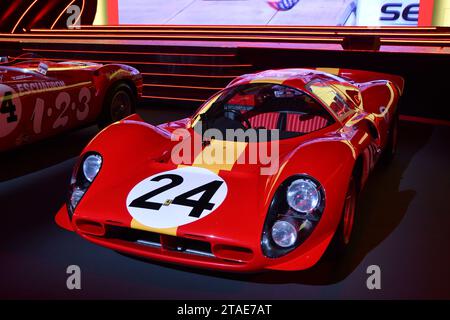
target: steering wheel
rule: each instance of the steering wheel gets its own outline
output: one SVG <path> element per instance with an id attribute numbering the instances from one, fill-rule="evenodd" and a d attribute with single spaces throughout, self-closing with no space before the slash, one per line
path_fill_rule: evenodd
<path id="1" fill-rule="evenodd" d="M 230 112 L 236 115 L 237 115 L 237 117 L 242 124 L 243 121 L 247 125 L 247 129 L 253 128 L 252 127 L 250 121 L 242 115 L 239 111 L 231 109 L 229 110 L 225 110 L 225 112 Z"/>

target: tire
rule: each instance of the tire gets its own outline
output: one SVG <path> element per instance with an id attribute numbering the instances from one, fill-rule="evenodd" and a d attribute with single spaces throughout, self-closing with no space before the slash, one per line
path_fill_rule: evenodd
<path id="1" fill-rule="evenodd" d="M 383 165 L 389 165 L 393 160 L 394 159 L 397 152 L 398 140 L 398 126 L 399 122 L 398 113 L 396 113 L 393 120 L 389 133 L 388 140 L 384 151 L 382 155 L 380 160 Z"/>
<path id="2" fill-rule="evenodd" d="M 122 82 L 114 85 L 107 91 L 103 105 L 101 113 L 98 119 L 98 125 L 101 129 L 134 113 L 136 108 L 136 98 L 131 87 L 127 84 Z"/>
<path id="3" fill-rule="evenodd" d="M 351 237 L 354 226 L 357 205 L 358 195 L 358 189 L 355 177 L 353 175 L 349 181 L 349 185 L 345 196 L 344 205 L 341 217 L 341 220 L 334 236 L 330 245 L 329 249 L 331 257 L 337 257 L 341 256 L 345 253 L 348 246 L 351 241 Z"/>

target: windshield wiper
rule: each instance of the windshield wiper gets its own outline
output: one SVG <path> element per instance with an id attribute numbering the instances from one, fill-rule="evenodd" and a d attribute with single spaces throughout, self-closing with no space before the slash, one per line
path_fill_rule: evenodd
<path id="1" fill-rule="evenodd" d="M 204 138 L 204 134 L 209 128 L 209 121 L 208 117 L 205 111 L 205 113 L 200 114 L 200 119 L 199 119 L 202 124 L 202 133 L 201 131 L 202 137 L 202 145 L 205 146 L 209 145 L 210 144 L 210 140 L 205 140 Z"/>

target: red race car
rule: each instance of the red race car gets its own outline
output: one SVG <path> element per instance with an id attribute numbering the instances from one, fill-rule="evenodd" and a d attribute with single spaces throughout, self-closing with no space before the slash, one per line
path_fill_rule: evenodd
<path id="1" fill-rule="evenodd" d="M 331 244 L 332 250 L 343 250 L 350 241 L 358 195 L 378 159 L 389 160 L 395 152 L 398 120 L 397 105 L 405 83 L 399 76 L 364 71 L 331 69 L 286 69 L 268 71 L 239 77 L 210 99 L 190 118 L 155 126 L 146 123 L 135 114 L 109 127 L 92 140 L 82 153 L 73 172 L 67 204 L 62 207 L 55 219 L 59 225 L 94 243 L 129 255 L 198 267 L 228 271 L 299 270 L 314 266 Z"/>
<path id="2" fill-rule="evenodd" d="M 42 59 L 30 54 L 26 54 L 10 60 L 6 57 L 1 58 L 0 63 L 0 152 L 52 136 L 65 131 L 97 122 L 100 126 L 104 126 L 134 113 L 137 97 L 142 93 L 142 77 L 136 69 L 125 65 L 107 65 L 79 62 L 53 62 Z"/>

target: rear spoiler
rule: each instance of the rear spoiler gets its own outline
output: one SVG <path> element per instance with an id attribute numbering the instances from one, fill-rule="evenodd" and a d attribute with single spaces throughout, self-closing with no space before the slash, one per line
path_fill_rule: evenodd
<path id="1" fill-rule="evenodd" d="M 379 80 L 387 80 L 395 84 L 399 91 L 400 95 L 402 95 L 404 90 L 404 86 L 405 82 L 403 77 L 395 75 L 384 73 L 370 71 L 360 70 L 347 69 L 331 68 L 316 68 L 316 70 L 329 73 L 334 75 L 360 83 Z"/>

